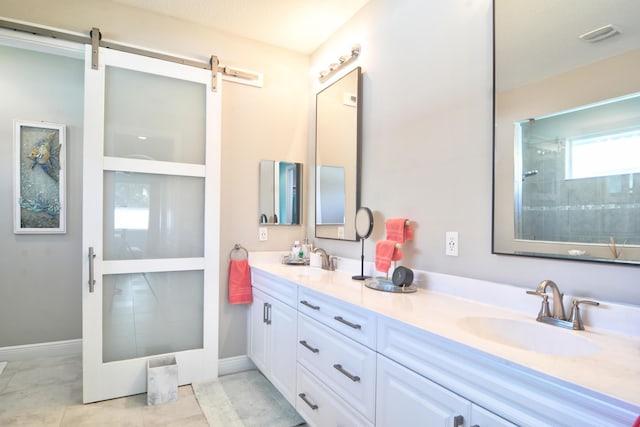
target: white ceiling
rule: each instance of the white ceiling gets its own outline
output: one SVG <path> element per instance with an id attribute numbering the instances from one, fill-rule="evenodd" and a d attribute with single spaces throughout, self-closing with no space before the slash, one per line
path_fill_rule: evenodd
<path id="1" fill-rule="evenodd" d="M 370 0 L 179 0 L 111 0 L 117 3 L 139 8 L 197 23 L 231 34 L 244 37 L 306 54 L 310 54 Z"/>

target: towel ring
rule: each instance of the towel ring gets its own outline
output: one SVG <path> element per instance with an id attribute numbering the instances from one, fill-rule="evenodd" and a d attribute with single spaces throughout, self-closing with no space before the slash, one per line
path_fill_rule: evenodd
<path id="1" fill-rule="evenodd" d="M 249 254 L 248 253 L 247 249 L 242 246 L 239 244 L 235 244 L 232 250 L 230 251 L 229 256 L 229 260 L 235 259 L 236 260 L 242 260 L 247 259 Z M 241 251 L 245 254 L 244 255 L 243 257 L 232 257 L 234 256 L 234 252 L 239 252 L 237 251 Z"/>

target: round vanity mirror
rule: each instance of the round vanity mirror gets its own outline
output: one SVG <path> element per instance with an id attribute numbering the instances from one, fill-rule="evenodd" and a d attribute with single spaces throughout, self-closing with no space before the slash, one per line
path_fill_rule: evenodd
<path id="1" fill-rule="evenodd" d="M 361 207 L 356 211 L 355 222 L 355 228 L 357 236 L 361 241 L 362 248 L 361 257 L 361 274 L 352 276 L 352 279 L 357 280 L 365 280 L 371 276 L 364 276 L 364 241 L 371 235 L 373 228 L 373 216 L 371 210 L 366 207 Z"/>
<path id="2" fill-rule="evenodd" d="M 357 236 L 361 239 L 365 239 L 369 237 L 373 229 L 373 217 L 372 213 L 370 209 L 366 207 L 360 207 L 356 213 L 355 222 L 355 227 Z"/>

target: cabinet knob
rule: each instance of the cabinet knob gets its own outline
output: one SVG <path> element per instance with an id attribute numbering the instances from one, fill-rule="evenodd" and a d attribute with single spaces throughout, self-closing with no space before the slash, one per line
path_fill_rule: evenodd
<path id="1" fill-rule="evenodd" d="M 464 418 L 462 415 L 458 415 L 453 417 L 453 427 L 463 427 L 464 423 Z"/>

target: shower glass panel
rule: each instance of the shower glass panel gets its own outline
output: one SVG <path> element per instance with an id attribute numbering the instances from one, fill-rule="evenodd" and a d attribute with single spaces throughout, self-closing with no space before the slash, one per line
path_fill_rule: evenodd
<path id="1" fill-rule="evenodd" d="M 202 348 L 203 344 L 203 271 L 182 271 L 180 272 L 145 273 L 104 275 L 103 282 L 103 363 Z"/>
<path id="2" fill-rule="evenodd" d="M 103 221 L 104 233 L 104 260 L 110 260 L 173 258 L 202 257 L 204 252 L 204 178 L 149 174 L 114 171 L 106 171 L 104 175 L 104 217 Z"/>
<path id="3" fill-rule="evenodd" d="M 204 164 L 205 154 L 205 108 L 184 108 L 185 105 L 205 105 L 205 97 L 201 84 L 172 78 L 114 67 L 106 67 L 106 85 L 110 88 L 105 94 L 105 133 L 104 152 L 105 156 L 199 164 Z"/>

